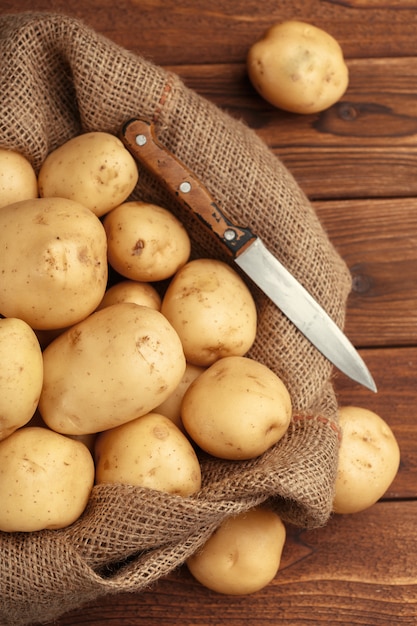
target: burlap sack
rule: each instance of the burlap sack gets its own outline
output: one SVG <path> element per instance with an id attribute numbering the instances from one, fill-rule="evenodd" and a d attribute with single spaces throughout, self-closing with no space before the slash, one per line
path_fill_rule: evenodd
<path id="1" fill-rule="evenodd" d="M 250 225 L 342 327 L 351 280 L 346 267 L 330 243 L 306 197 L 287 170 L 251 130 L 184 86 L 179 77 L 121 48 L 74 19 L 56 14 L 20 14 L 0 17 L 0 145 L 23 152 L 38 170 L 47 153 L 82 131 L 99 130 L 117 134 L 123 122 L 137 115 L 154 120 L 158 137 L 204 181 L 220 206 L 241 225 Z M 95 486 L 87 509 L 81 519 L 67 529 L 32 533 L 0 534 L 0 624 L 21 624 L 50 620 L 101 595 L 121 591 L 138 591 L 178 566 L 202 544 L 224 518 L 268 500 L 287 522 L 310 528 L 325 524 L 330 514 L 338 447 L 337 404 L 331 381 L 331 366 L 269 301 L 255 290 L 259 319 L 259 332 L 250 355 L 268 365 L 283 378 L 291 393 L 295 415 L 286 437 L 260 458 L 249 462 L 226 462 L 202 458 L 203 486 L 199 495 L 185 499 L 129 486 Z M 185 221 L 194 243 L 194 255 L 219 255 L 215 246 L 150 177 L 142 172 L 134 197 L 147 199 L 167 206 Z"/>

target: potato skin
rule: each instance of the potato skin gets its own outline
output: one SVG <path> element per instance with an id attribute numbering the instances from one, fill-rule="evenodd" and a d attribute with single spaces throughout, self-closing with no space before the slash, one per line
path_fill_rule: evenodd
<path id="1" fill-rule="evenodd" d="M 187 559 L 186 564 L 192 575 L 204 586 L 219 593 L 231 595 L 246 595 L 258 591 L 270 583 L 277 573 L 280 565 L 282 552 L 286 538 L 286 529 L 279 516 L 272 511 L 262 507 L 258 507 L 225 520 L 197 553 Z"/>
<path id="2" fill-rule="evenodd" d="M 118 206 L 105 216 L 103 224 L 107 234 L 109 263 L 119 274 L 132 280 L 148 282 L 164 280 L 174 275 L 176 271 L 188 261 L 190 255 L 191 245 L 188 234 L 181 222 L 168 210 L 158 205 L 139 201 L 130 201 Z"/>
<path id="3" fill-rule="evenodd" d="M 160 312 L 137 304 L 124 302 L 104 308 L 63 333 L 48 345 L 43 354 L 44 364 L 44 382 L 39 404 L 39 410 L 46 424 L 52 429 L 65 434 L 79 435 L 99 432 L 119 425 L 147 413 L 170 395 L 182 378 L 186 364 L 180 340 L 176 332 Z"/>
<path id="4" fill-rule="evenodd" d="M 41 349 L 35 333 L 28 324 L 22 320 L 14 318 L 0 319 L 0 440 L 4 439 L 17 429 L 30 421 L 34 414 L 39 400 L 43 382 L 43 362 Z"/>
<path id="5" fill-rule="evenodd" d="M 0 148 L 0 208 L 19 201 L 36 198 L 38 197 L 38 184 L 36 174 L 30 162 L 20 153 L 2 148 Z"/>
<path id="6" fill-rule="evenodd" d="M 292 414 L 291 398 L 284 384 L 277 375 L 264 365 L 247 357 L 225 357 L 215 362 L 191 383 L 184 395 L 181 407 L 181 416 L 184 427 L 189 435 L 202 449 L 216 457 L 233 460 L 243 460 L 257 457 L 279 441 L 288 429 Z"/>
<path id="7" fill-rule="evenodd" d="M 199 258 L 189 262 L 176 273 L 170 283 L 162 301 L 161 311 L 177 331 L 181 339 L 188 362 L 205 368 L 220 358 L 233 355 L 245 355 L 255 340 L 257 325 L 257 313 L 255 304 L 249 289 L 237 273 L 225 263 L 214 259 Z"/>
<path id="8" fill-rule="evenodd" d="M 155 412 L 151 412 L 130 422 L 102 433 L 98 436 L 95 446 L 96 484 L 107 483 L 125 483 L 186 497 L 196 493 L 201 488 L 201 470 L 197 456 L 189 441 L 170 419 Z"/>
<path id="9" fill-rule="evenodd" d="M 262 97 L 274 106 L 293 113 L 308 114 L 319 112 L 329 107 L 340 99 L 347 89 L 349 77 L 347 68 L 340 45 L 330 34 L 315 26 L 294 19 L 276 24 L 269 28 L 263 37 L 252 45 L 247 55 L 247 68 L 249 77 L 253 85 Z"/>
<path id="10" fill-rule="evenodd" d="M 104 229 L 99 219 L 85 207 L 71 200 L 60 198 L 37 198 L 8 205 L 0 210 L 0 248 L 5 252 L 0 259 L 0 270 L 2 277 L 0 285 L 0 313 L 6 317 L 14 317 L 24 320 L 34 329 L 43 330 L 59 329 L 76 323 L 88 316 L 97 307 L 105 292 L 108 274 L 107 255 L 107 243 Z"/>
<path id="11" fill-rule="evenodd" d="M 100 304 L 96 309 L 99 310 L 113 304 L 124 302 L 132 302 L 140 305 L 147 306 L 156 310 L 160 310 L 161 306 L 161 297 L 155 288 L 149 283 L 130 280 L 124 280 L 113 285 L 107 289 Z"/>
<path id="12" fill-rule="evenodd" d="M 6 532 L 29 532 L 46 529 L 56 529 L 66 527 L 79 518 L 85 508 L 94 483 L 94 462 L 91 454 L 84 444 L 41 427 L 26 427 L 16 431 L 0 443 L 0 500 L 2 504 L 0 508 L 0 530 Z"/>
<path id="13" fill-rule="evenodd" d="M 61 197 L 71 199 L 80 203 L 91 210 L 94 214 L 100 217 L 126 200 L 136 185 L 138 178 L 138 172 L 136 162 L 120 140 L 112 134 L 94 131 L 75 136 L 48 154 L 39 171 L 38 180 L 39 192 L 42 197 Z"/>
<path id="14" fill-rule="evenodd" d="M 367 509 L 378 501 L 384 494 L 396 476 L 400 461 L 400 452 L 398 444 L 392 430 L 382 417 L 372 411 L 361 407 L 349 406 L 344 406 L 339 408 L 339 424 L 342 430 L 342 439 L 339 452 L 338 467 L 333 505 L 333 509 L 335 513 L 345 514 L 354 513 Z"/>
<path id="15" fill-rule="evenodd" d="M 181 419 L 181 409 L 182 401 L 186 391 L 194 380 L 206 369 L 186 362 L 186 368 L 183 376 L 179 384 L 170 396 L 162 403 L 155 408 L 155 412 L 162 414 L 172 420 L 181 431 L 185 431 Z"/>

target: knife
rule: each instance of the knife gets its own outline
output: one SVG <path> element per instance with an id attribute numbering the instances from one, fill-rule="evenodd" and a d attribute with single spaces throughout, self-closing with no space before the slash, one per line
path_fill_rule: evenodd
<path id="1" fill-rule="evenodd" d="M 304 287 L 266 247 L 258 236 L 248 228 L 236 225 L 221 211 L 212 195 L 197 177 L 174 155 L 158 141 L 153 123 L 144 119 L 131 119 L 124 124 L 121 131 L 121 139 L 134 158 L 154 176 L 190 211 L 194 214 L 209 231 L 214 234 L 236 263 L 249 277 L 274 303 L 312 344 L 334 365 L 348 377 L 376 393 L 377 390 L 375 383 L 364 361 L 344 333 Z"/>

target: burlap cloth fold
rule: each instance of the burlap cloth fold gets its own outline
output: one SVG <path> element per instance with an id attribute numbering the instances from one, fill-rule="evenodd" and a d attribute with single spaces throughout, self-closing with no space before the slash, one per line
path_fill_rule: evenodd
<path id="1" fill-rule="evenodd" d="M 185 86 L 179 77 L 114 44 L 79 21 L 63 15 L 46 13 L 25 13 L 0 17 L 0 145 L 23 152 L 38 170 L 47 153 L 80 132 L 99 130 L 117 134 L 123 122 L 137 115 L 154 120 L 159 138 L 204 181 L 222 208 L 241 225 L 250 225 L 292 272 L 302 282 L 342 328 L 351 281 L 346 267 L 332 246 L 307 199 L 285 167 L 251 130 Z M 259 316 L 259 332 L 250 354 L 280 374 L 291 393 L 295 415 L 286 437 L 260 458 L 249 462 L 227 462 L 202 458 L 203 485 L 200 493 L 187 499 L 128 486 L 95 486 L 86 513 L 68 529 L 23 534 L 0 533 L 0 623 L 17 625 L 50 620 L 101 595 L 121 591 L 138 591 L 181 564 L 189 554 L 196 550 L 224 518 L 257 504 L 268 500 L 287 522 L 310 528 L 325 524 L 330 514 L 338 450 L 337 404 L 331 381 L 331 366 L 266 298 L 254 290 Z M 134 196 L 165 205 L 184 220 L 193 241 L 193 254 L 219 256 L 215 246 L 151 177 L 142 172 Z"/>

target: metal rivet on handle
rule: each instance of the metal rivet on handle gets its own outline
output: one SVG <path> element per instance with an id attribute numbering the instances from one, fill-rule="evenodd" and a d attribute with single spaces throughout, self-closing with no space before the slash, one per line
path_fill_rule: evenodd
<path id="1" fill-rule="evenodd" d="M 142 146 L 146 144 L 147 143 L 147 139 L 145 135 L 141 134 L 140 134 L 135 137 L 136 144 L 139 146 Z"/>
<path id="2" fill-rule="evenodd" d="M 191 184 L 187 181 L 185 181 L 180 184 L 179 188 L 182 193 L 189 193 L 191 190 Z"/>
<path id="3" fill-rule="evenodd" d="M 228 241 L 232 241 L 234 240 L 236 236 L 236 232 L 232 229 L 229 228 L 224 231 L 224 238 Z"/>

